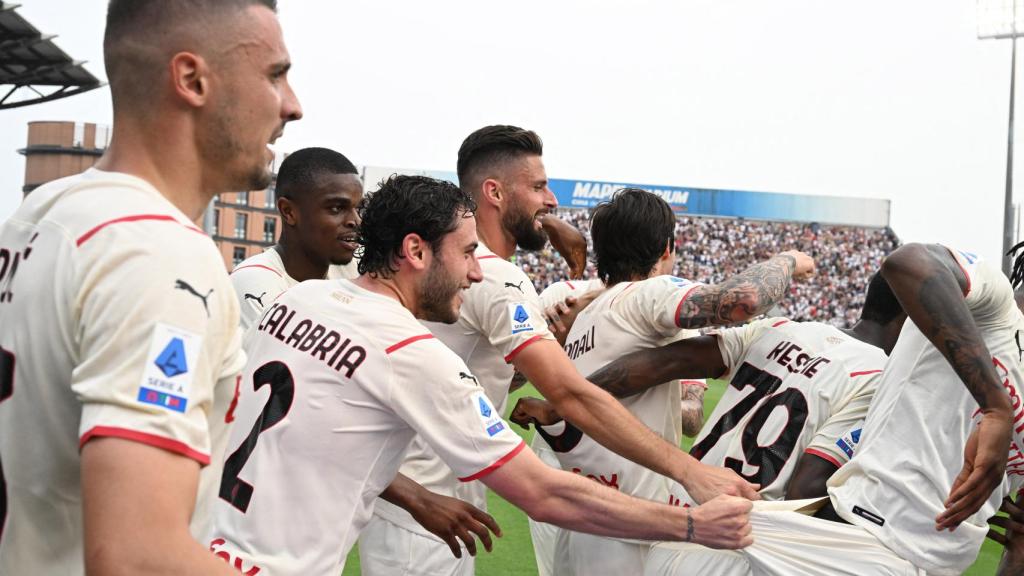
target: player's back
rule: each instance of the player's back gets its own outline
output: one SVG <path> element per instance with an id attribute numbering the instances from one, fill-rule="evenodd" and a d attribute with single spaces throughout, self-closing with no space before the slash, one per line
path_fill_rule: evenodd
<path id="1" fill-rule="evenodd" d="M 676 325 L 674 313 L 689 290 L 698 284 L 670 276 L 661 276 L 637 282 L 622 282 L 608 288 L 579 313 L 566 339 L 564 349 L 581 374 L 590 374 L 623 355 L 642 349 L 657 347 L 684 338 L 696 335 L 697 331 L 683 330 Z M 581 435 L 578 443 L 561 446 L 557 452 L 563 469 L 576 472 L 631 495 L 662 502 L 668 500 L 668 480 L 661 476 L 612 452 L 585 435 Z M 647 426 L 674 445 L 678 445 L 681 433 L 680 384 L 677 380 L 652 387 L 639 394 L 620 399 L 623 405 Z"/>
<path id="2" fill-rule="evenodd" d="M 762 496 L 767 499 L 782 499 L 791 474 L 801 454 L 809 449 L 839 464 L 845 456 L 835 442 L 865 415 L 878 377 L 887 360 L 881 349 L 860 341 L 830 325 L 773 318 L 757 321 L 741 328 L 723 330 L 717 334 L 723 359 L 729 368 L 729 384 L 694 444 L 690 453 L 706 464 L 729 467 L 749 481 L 760 484 Z"/>
<path id="3" fill-rule="evenodd" d="M 944 502 L 963 463 L 963 451 L 968 437 L 976 425 L 978 405 L 945 359 L 912 321 L 904 324 L 865 422 L 861 443 L 854 458 L 829 480 L 829 491 L 837 512 L 848 521 L 871 531 L 898 554 L 929 573 L 950 574 L 963 572 L 981 545 L 988 528 L 987 519 L 994 514 L 1002 497 L 1010 491 L 1010 481 L 1005 480 L 979 511 L 952 532 L 935 532 L 934 520 L 944 509 Z M 969 280 L 965 301 L 991 355 L 996 372 L 1013 401 L 1015 423 L 1022 417 L 1021 389 L 1022 375 L 1017 337 L 1024 328 L 1024 318 L 1016 308 L 1010 284 L 995 265 L 955 250 L 951 251 Z M 1015 426 L 1011 453 L 1017 453 L 1022 445 L 1022 426 Z M 1020 475 L 1010 475 L 1019 484 Z"/>
<path id="4" fill-rule="evenodd" d="M 193 384 L 216 380 L 227 367 L 224 360 L 237 351 L 237 311 L 222 262 L 211 241 L 150 185 L 129 175 L 90 170 L 83 174 L 56 181 L 34 191 L 0 230 L 0 459 L 6 483 L 7 518 L 0 536 L 0 574 L 74 574 L 83 572 L 79 448 L 92 436 L 116 436 L 171 450 L 206 464 L 219 443 L 212 429 L 215 400 L 226 407 L 231 391 L 215 396 L 213 387 Z"/>

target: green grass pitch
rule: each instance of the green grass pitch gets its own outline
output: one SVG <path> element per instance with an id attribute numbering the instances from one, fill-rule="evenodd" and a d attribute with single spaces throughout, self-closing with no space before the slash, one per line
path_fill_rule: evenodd
<path id="1" fill-rule="evenodd" d="M 535 576 L 537 573 L 526 515 L 491 491 L 488 502 L 489 510 L 501 527 L 504 535 L 501 539 L 494 539 L 494 551 L 488 554 L 482 551 L 477 555 L 477 576 Z M 987 539 L 976 563 L 966 572 L 965 576 L 989 576 L 995 574 L 1001 552 L 1001 547 Z M 724 382 L 712 381 L 705 398 L 705 416 L 710 414 L 724 390 Z M 358 576 L 360 572 L 358 552 L 354 548 L 347 561 L 343 576 Z M 508 410 L 512 408 L 519 397 L 524 395 L 541 396 L 528 384 L 512 395 L 508 403 Z M 533 432 L 511 425 L 528 443 L 532 438 Z M 683 447 L 688 450 L 692 440 L 684 437 Z"/>

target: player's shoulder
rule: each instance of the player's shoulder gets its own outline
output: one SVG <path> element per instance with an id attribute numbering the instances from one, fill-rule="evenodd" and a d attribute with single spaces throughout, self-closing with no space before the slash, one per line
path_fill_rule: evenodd
<path id="1" fill-rule="evenodd" d="M 885 353 L 881 348 L 861 340 L 833 325 L 817 322 L 792 322 L 788 329 L 802 334 L 807 344 L 814 347 L 817 354 L 824 355 L 836 364 L 836 369 L 841 371 L 852 377 L 857 377 L 881 374 L 888 359 Z"/>
<path id="2" fill-rule="evenodd" d="M 481 282 L 471 287 L 465 295 L 466 299 L 483 298 L 489 301 L 536 299 L 538 296 L 536 290 L 528 276 L 518 265 L 500 257 L 481 245 L 478 249 L 476 254 L 481 267 L 483 278 Z"/>
<path id="3" fill-rule="evenodd" d="M 666 294 L 676 294 L 685 295 L 702 284 L 688 279 L 670 275 L 659 275 L 635 282 L 622 293 L 622 298 L 651 297 L 657 298 Z"/>
<path id="4" fill-rule="evenodd" d="M 239 263 L 230 274 L 231 281 L 236 290 L 249 292 L 262 291 L 275 292 L 274 296 L 296 284 L 287 274 L 280 259 L 273 250 L 273 248 L 253 256 Z"/>

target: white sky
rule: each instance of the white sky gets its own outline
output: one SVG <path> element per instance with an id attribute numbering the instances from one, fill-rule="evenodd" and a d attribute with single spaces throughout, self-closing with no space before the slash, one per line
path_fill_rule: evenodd
<path id="1" fill-rule="evenodd" d="M 485 124 L 510 123 L 536 130 L 545 140 L 545 161 L 551 177 L 810 194 L 887 198 L 892 200 L 892 226 L 904 241 L 942 241 L 998 259 L 1000 251 L 1005 170 L 1010 41 L 977 40 L 974 0 L 822 2 L 818 0 L 631 0 L 520 0 L 513 2 L 382 0 L 280 0 L 280 15 L 294 64 L 292 80 L 304 107 L 305 119 L 289 125 L 279 145 L 285 151 L 313 145 L 336 148 L 358 164 L 453 171 L 458 145 L 469 132 Z M 51 103 L 0 113 L 0 219 L 16 209 L 24 179 L 24 159 L 14 151 L 25 145 L 28 120 L 111 121 L 106 89 Z M 20 13 L 96 74 L 103 77 L 101 44 L 106 0 L 21 0 Z"/>

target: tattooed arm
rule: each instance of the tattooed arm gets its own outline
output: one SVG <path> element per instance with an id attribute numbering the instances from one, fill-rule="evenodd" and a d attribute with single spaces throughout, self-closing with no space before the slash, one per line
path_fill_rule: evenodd
<path id="1" fill-rule="evenodd" d="M 1010 442 L 1011 422 L 1010 402 L 995 372 L 990 354 L 964 300 L 968 280 L 951 254 L 943 247 L 908 244 L 894 251 L 883 263 L 881 272 L 909 317 L 946 359 L 979 405 L 983 417 L 967 444 L 964 467 L 954 482 L 945 510 L 936 520 L 938 529 L 953 528 L 980 509 L 1002 478 Z"/>
<path id="2" fill-rule="evenodd" d="M 682 421 L 681 430 L 684 436 L 691 437 L 696 437 L 700 431 L 703 424 L 704 414 L 703 408 L 706 385 L 704 382 L 691 380 L 687 381 L 685 379 L 682 383 L 682 396 L 681 407 Z"/>
<path id="3" fill-rule="evenodd" d="M 698 287 L 683 301 L 678 313 L 677 324 L 684 328 L 697 328 L 713 325 L 721 325 L 747 321 L 767 311 L 784 297 L 792 279 L 802 279 L 814 274 L 815 265 L 812 258 L 798 251 L 786 251 L 768 260 L 751 266 L 739 274 L 719 284 Z"/>

